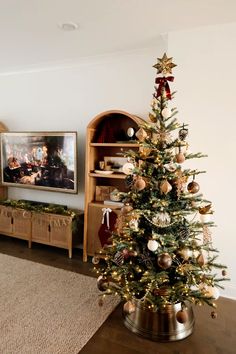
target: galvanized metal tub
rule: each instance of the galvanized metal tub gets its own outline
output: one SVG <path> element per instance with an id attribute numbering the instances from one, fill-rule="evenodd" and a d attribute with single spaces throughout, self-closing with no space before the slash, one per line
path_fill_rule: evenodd
<path id="1" fill-rule="evenodd" d="M 133 332 L 139 335 L 150 339 L 154 341 L 162 341 L 164 342 L 181 340 L 187 337 L 192 334 L 194 326 L 194 314 L 192 309 L 192 305 L 186 302 L 186 309 L 188 314 L 188 318 L 185 323 L 181 323 L 177 321 L 176 317 L 176 313 L 181 310 L 181 303 L 173 304 L 169 304 L 162 307 L 155 311 L 144 306 L 142 302 L 136 299 L 135 303 L 136 307 L 135 311 L 129 314 L 124 313 L 124 323 L 127 328 Z"/>

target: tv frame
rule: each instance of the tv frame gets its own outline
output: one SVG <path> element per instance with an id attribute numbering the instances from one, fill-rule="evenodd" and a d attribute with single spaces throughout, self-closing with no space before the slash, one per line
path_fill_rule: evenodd
<path id="1" fill-rule="evenodd" d="M 77 132 L 73 131 L 40 131 L 36 132 L 0 132 L 1 140 L 0 144 L 1 152 L 1 159 L 0 163 L 1 167 L 1 186 L 26 188 L 67 193 L 76 194 L 78 190 L 77 155 Z M 59 149 L 56 150 L 57 146 L 59 148 L 58 142 L 61 140 L 56 137 L 64 138 L 68 137 L 72 139 L 73 155 L 72 157 L 73 161 L 72 166 L 74 166 L 74 170 L 69 170 L 74 178 L 72 179 L 67 178 L 68 182 L 73 187 L 59 187 L 56 185 L 40 185 L 28 183 L 22 183 L 18 181 L 8 181 L 4 178 L 5 170 L 7 167 L 12 170 L 19 168 L 21 169 L 24 162 L 17 162 L 18 158 L 16 156 L 16 167 L 9 167 L 8 161 L 14 154 L 14 148 L 18 157 L 19 154 L 19 145 L 25 145 L 25 150 L 28 155 L 33 151 L 32 149 L 33 141 L 38 137 L 44 138 L 40 144 L 48 145 L 47 138 L 55 138 L 55 153 L 57 150 L 57 156 L 59 156 Z M 52 166 L 47 165 L 49 170 L 48 173 L 52 173 L 54 168 L 55 170 L 61 168 L 55 165 Z M 66 174 L 67 172 L 68 165 L 64 164 L 63 160 L 59 157 L 59 160 L 57 157 L 57 162 L 61 159 L 61 163 L 66 167 Z M 39 165 L 38 168 L 42 175 L 43 166 Z M 38 155 L 40 153 L 42 158 L 43 150 L 37 150 Z M 52 155 L 46 154 L 47 160 L 52 158 Z M 14 138 L 13 142 L 9 141 L 12 137 Z M 35 158 L 35 161 L 41 162 Z M 13 152 L 13 154 L 9 155 Z"/>

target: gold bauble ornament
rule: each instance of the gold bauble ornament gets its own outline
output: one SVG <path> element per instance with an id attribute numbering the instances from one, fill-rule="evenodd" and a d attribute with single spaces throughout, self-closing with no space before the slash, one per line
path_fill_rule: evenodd
<path id="1" fill-rule="evenodd" d="M 135 189 L 137 189 L 137 191 L 141 191 L 141 190 L 145 189 L 146 185 L 146 184 L 145 180 L 141 177 L 137 178 L 137 179 L 134 184 Z"/>
<path id="2" fill-rule="evenodd" d="M 132 211 L 133 209 L 133 207 L 131 205 L 127 204 L 125 206 L 121 208 L 121 212 L 122 214 L 126 214 Z"/>
<path id="3" fill-rule="evenodd" d="M 152 150 L 151 148 L 141 147 L 140 148 L 140 154 L 141 158 L 145 158 L 149 156 L 152 151 Z"/>
<path id="4" fill-rule="evenodd" d="M 143 142 L 146 138 L 148 135 L 146 131 L 142 128 L 141 128 L 135 133 L 137 134 L 135 134 L 139 141 Z"/>
<path id="5" fill-rule="evenodd" d="M 149 118 L 151 122 L 156 123 L 157 121 L 157 117 L 151 113 L 149 113 Z"/>
<path id="6" fill-rule="evenodd" d="M 186 309 L 185 309 L 178 311 L 176 314 L 176 318 L 179 323 L 186 323 L 188 320 L 188 313 Z"/>
<path id="7" fill-rule="evenodd" d="M 134 304 L 130 301 L 128 301 L 124 304 L 123 309 L 124 313 L 126 314 L 130 314 L 134 312 L 135 312 L 136 308 L 135 304 Z"/>
<path id="8" fill-rule="evenodd" d="M 170 183 L 166 180 L 165 180 L 161 182 L 160 186 L 160 190 L 162 194 L 168 194 L 172 189 L 172 187 Z"/>
<path id="9" fill-rule="evenodd" d="M 186 261 L 187 260 L 192 256 L 192 251 L 188 248 L 187 247 L 180 249 L 178 252 L 178 253 L 182 258 L 182 259 Z"/>

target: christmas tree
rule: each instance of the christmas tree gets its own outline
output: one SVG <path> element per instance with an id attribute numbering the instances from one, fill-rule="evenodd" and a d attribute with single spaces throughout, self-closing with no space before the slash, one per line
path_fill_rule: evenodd
<path id="1" fill-rule="evenodd" d="M 153 66 L 157 71 L 155 90 L 151 104 L 151 111 L 148 121 L 142 124 L 136 134 L 139 144 L 139 151 L 128 151 L 126 155 L 130 161 L 124 166 L 124 171 L 127 175 L 126 180 L 129 186 L 129 191 L 125 194 L 123 207 L 117 221 L 116 229 L 111 238 L 111 243 L 102 252 L 105 256 L 105 260 L 96 267 L 99 274 L 98 286 L 103 295 L 116 293 L 125 301 L 124 310 L 128 312 L 135 311 L 135 303 L 137 299 L 153 310 L 169 304 L 181 303 L 183 311 L 180 321 L 184 321 L 184 310 L 186 301 L 199 305 L 206 303 L 214 308 L 216 307 L 215 301 L 219 296 L 219 290 L 222 280 L 226 280 L 226 267 L 217 262 L 217 250 L 212 246 L 211 229 L 215 224 L 211 219 L 213 211 L 211 202 L 205 199 L 199 191 L 200 187 L 196 181 L 198 174 L 205 172 L 195 169 L 183 168 L 186 160 L 205 157 L 201 152 L 195 154 L 188 152 L 188 130 L 185 124 L 181 124 L 176 120 L 177 109 L 168 105 L 175 94 L 171 92 L 169 84 L 173 81 L 172 70 L 176 65 L 164 54 L 162 58 L 157 58 L 157 64 Z M 218 272 L 214 272 L 216 268 L 222 269 L 222 277 Z M 211 316 L 216 318 L 216 313 L 213 309 Z"/>

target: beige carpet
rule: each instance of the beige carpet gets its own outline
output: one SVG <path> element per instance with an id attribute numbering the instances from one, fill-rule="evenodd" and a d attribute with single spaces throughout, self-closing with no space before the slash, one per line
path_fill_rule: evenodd
<path id="1" fill-rule="evenodd" d="M 82 275 L 10 256 L 0 254 L 0 354 L 77 354 L 98 329 L 118 303 L 118 298 L 107 296 L 103 307 L 98 306 L 98 291 L 96 285 L 96 279 Z"/>

